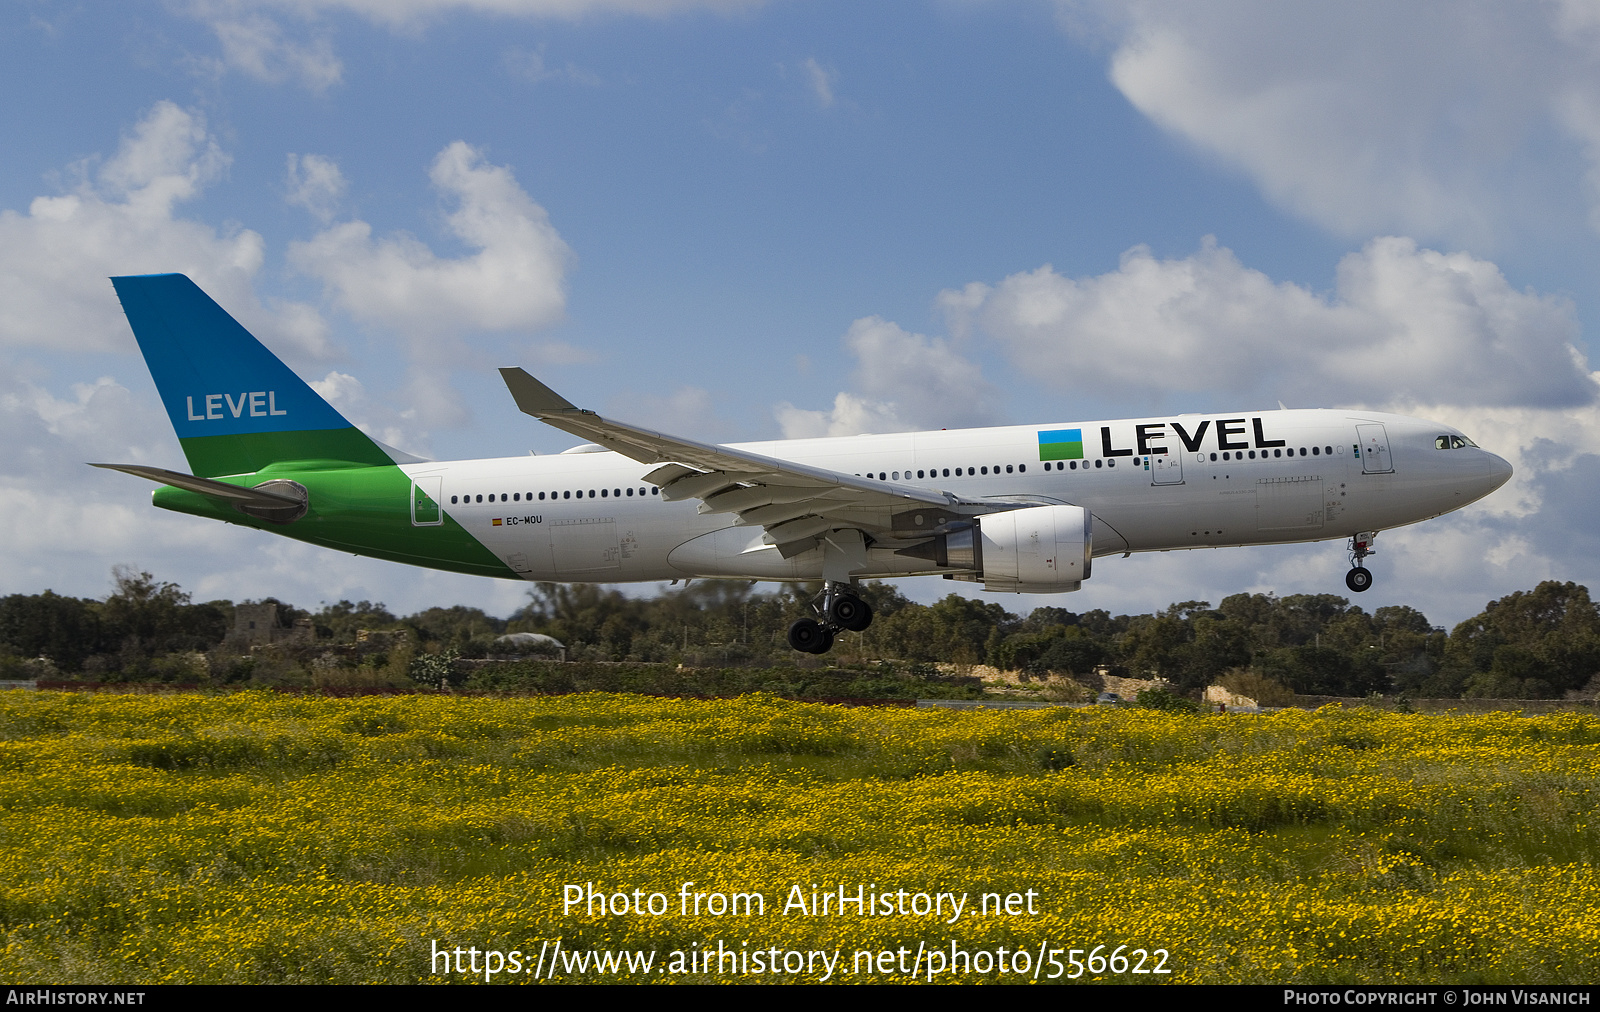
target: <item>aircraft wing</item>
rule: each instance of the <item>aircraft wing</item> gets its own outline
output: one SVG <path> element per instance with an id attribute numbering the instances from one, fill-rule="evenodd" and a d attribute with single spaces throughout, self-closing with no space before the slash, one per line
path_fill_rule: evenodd
<path id="1" fill-rule="evenodd" d="M 1024 507 L 1034 503 L 966 499 L 949 492 L 863 477 L 719 445 L 707 444 L 611 420 L 572 404 L 520 368 L 502 368 L 501 373 L 520 410 L 559 429 L 646 464 L 662 464 L 644 477 L 668 500 L 700 499 L 700 513 L 735 512 L 739 524 L 763 526 L 767 540 L 789 555 L 808 549 L 818 535 L 833 528 L 857 528 L 884 537 L 918 539 L 948 530 L 948 525 L 979 514 Z"/>

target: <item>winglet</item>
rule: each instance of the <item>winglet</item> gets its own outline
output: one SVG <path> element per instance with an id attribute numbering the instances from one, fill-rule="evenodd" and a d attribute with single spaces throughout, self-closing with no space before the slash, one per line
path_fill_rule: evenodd
<path id="1" fill-rule="evenodd" d="M 501 368 L 500 372 L 518 407 L 524 413 L 541 418 L 549 414 L 579 410 L 571 403 L 519 367 L 515 368 Z"/>

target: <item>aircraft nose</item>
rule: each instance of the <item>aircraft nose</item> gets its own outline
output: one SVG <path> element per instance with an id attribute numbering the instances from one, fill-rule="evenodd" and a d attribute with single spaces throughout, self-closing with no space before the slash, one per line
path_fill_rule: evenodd
<path id="1" fill-rule="evenodd" d="M 1489 465 L 1485 476 L 1487 480 L 1486 492 L 1495 490 L 1504 485 L 1512 476 L 1513 470 L 1509 462 L 1495 454 L 1485 452 Z"/>

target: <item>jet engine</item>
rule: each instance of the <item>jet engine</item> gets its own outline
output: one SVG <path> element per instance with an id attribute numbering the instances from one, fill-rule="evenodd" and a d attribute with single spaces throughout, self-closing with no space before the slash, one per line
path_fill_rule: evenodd
<path id="1" fill-rule="evenodd" d="M 1082 581 L 1090 576 L 1092 547 L 1092 514 L 1082 506 L 1054 505 L 1025 508 L 980 516 L 969 526 L 937 536 L 931 541 L 900 551 L 900 555 L 926 559 L 940 566 L 964 571 L 949 577 L 983 582 L 986 591 L 1030 593 L 1060 593 L 1078 590 Z"/>

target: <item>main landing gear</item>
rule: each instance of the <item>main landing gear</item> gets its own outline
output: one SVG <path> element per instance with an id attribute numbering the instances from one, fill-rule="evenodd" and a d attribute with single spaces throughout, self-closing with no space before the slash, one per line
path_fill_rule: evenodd
<path id="1" fill-rule="evenodd" d="M 873 615 L 871 607 L 856 594 L 849 584 L 828 584 L 812 605 L 822 620 L 807 618 L 798 620 L 790 626 L 787 636 L 789 644 L 795 650 L 815 654 L 823 654 L 831 649 L 836 631 L 863 631 L 870 625 Z"/>
<path id="2" fill-rule="evenodd" d="M 1372 544 L 1378 532 L 1365 532 L 1352 536 L 1348 554 L 1352 568 L 1348 571 L 1345 581 L 1348 589 L 1356 593 L 1364 592 L 1371 587 L 1373 580 L 1372 573 L 1361 564 L 1366 557 L 1375 553 Z"/>

